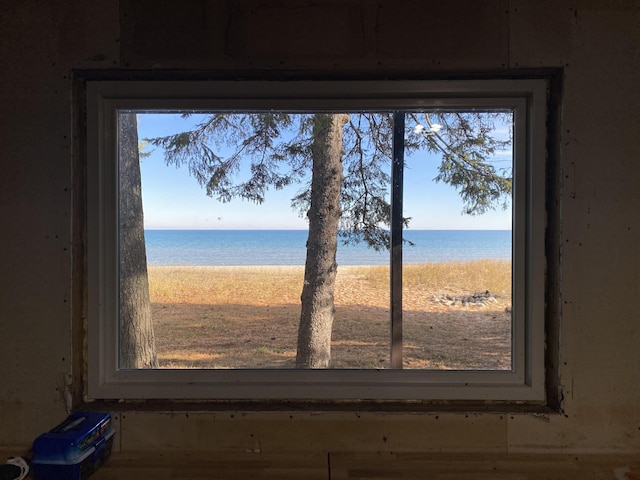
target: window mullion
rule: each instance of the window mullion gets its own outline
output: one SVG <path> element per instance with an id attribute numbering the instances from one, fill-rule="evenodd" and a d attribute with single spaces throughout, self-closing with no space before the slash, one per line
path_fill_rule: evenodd
<path id="1" fill-rule="evenodd" d="M 403 201 L 404 140 L 405 116 L 404 112 L 394 112 L 393 133 L 392 191 L 391 196 L 391 242 L 390 265 L 390 310 L 391 336 L 390 347 L 391 367 L 401 369 L 403 365 L 403 357 L 402 344 L 403 340 L 402 321 L 402 271 Z"/>

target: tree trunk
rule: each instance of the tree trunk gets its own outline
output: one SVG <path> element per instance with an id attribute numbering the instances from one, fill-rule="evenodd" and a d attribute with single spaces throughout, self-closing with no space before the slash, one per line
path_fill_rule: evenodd
<path id="1" fill-rule="evenodd" d="M 308 211 L 309 227 L 304 282 L 301 298 L 301 314 L 298 335 L 296 366 L 300 368 L 325 368 L 329 366 L 331 357 L 331 337 L 334 309 L 334 291 L 337 268 L 336 257 L 340 211 L 340 195 L 343 178 L 342 155 L 343 151 L 342 138 L 342 130 L 349 117 L 345 114 L 316 114 L 314 120 L 314 140 L 312 156 L 313 160 L 310 210 Z"/>
<path id="2" fill-rule="evenodd" d="M 119 212 L 119 258 L 120 302 L 119 344 L 119 353 L 120 369 L 158 368 L 149 294 L 141 189 L 141 179 L 136 115 L 132 113 L 119 114 L 119 179 L 120 185 Z"/>

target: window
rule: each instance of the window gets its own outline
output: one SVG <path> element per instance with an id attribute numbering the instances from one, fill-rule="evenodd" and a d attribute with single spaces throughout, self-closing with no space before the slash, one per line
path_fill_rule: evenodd
<path id="1" fill-rule="evenodd" d="M 197 82 L 91 81 L 87 82 L 88 142 L 88 395 L 93 398 L 368 400 L 380 401 L 451 400 L 544 401 L 544 228 L 546 82 L 542 80 L 338 82 Z M 337 275 L 332 257 L 337 247 Z"/>

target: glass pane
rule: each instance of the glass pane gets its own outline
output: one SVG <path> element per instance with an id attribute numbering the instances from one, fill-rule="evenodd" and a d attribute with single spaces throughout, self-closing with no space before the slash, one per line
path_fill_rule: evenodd
<path id="1" fill-rule="evenodd" d="M 473 112 L 450 112 L 443 111 L 407 114 L 407 145 L 426 138 L 428 149 L 417 149 L 407 153 L 404 178 L 404 216 L 411 218 L 404 233 L 403 266 L 403 367 L 415 369 L 511 370 L 512 219 L 511 182 L 513 169 L 512 134 L 513 113 L 509 111 Z"/>
<path id="2" fill-rule="evenodd" d="M 389 257 L 388 244 L 392 114 L 388 112 L 317 113 L 257 112 L 165 112 L 121 111 L 119 119 L 120 368 L 390 368 Z M 405 231 L 403 295 L 404 315 L 403 368 L 504 370 L 511 368 L 511 239 L 512 111 L 473 112 L 406 112 L 404 207 L 408 227 Z M 342 174 L 339 192 L 311 198 L 313 178 L 325 194 Z M 314 216 L 312 206 L 326 201 L 324 214 Z M 331 267 L 331 248 L 337 248 L 337 270 Z M 320 229 L 309 235 L 310 218 L 315 218 Z M 333 224 L 322 221 L 340 211 Z M 460 215 L 465 208 L 475 215 Z"/>
<path id="3" fill-rule="evenodd" d="M 142 112 L 120 112 L 120 196 L 121 368 L 221 369 L 238 368 L 296 368 L 309 224 L 308 215 L 314 139 L 323 126 L 316 113 Z M 383 140 L 390 130 L 389 115 L 351 113 L 342 130 L 342 162 L 344 179 L 340 207 L 343 213 L 338 225 L 336 274 L 328 364 L 312 368 L 384 368 L 389 364 L 388 306 L 388 256 L 383 218 L 388 218 L 389 151 L 355 135 L 355 131 L 373 131 Z M 155 359 L 140 362 L 139 358 L 155 351 Z M 143 293 L 148 278 L 148 298 Z M 128 225 L 138 227 L 134 235 Z"/>

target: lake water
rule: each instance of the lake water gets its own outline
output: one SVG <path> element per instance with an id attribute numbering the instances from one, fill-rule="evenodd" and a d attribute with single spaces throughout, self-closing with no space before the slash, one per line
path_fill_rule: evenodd
<path id="1" fill-rule="evenodd" d="M 305 265 L 307 231 L 303 230 L 145 230 L 147 256 L 149 265 L 180 266 L 229 266 L 252 265 Z M 404 263 L 416 263 L 462 261 L 485 259 L 511 260 L 511 231 L 503 230 L 405 230 L 405 238 L 415 244 L 403 246 Z M 389 263 L 389 252 L 377 252 L 363 244 L 346 246 L 339 244 L 337 259 L 338 265 L 376 265 Z"/>

